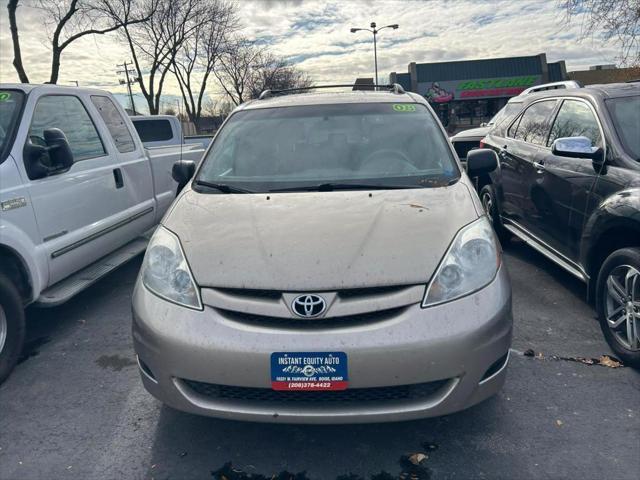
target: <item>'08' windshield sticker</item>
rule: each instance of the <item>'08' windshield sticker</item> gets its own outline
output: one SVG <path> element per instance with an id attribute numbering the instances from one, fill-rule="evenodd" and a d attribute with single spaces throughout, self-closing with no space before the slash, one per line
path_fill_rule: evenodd
<path id="1" fill-rule="evenodd" d="M 0 102 L 2 101 L 6 101 L 10 99 L 11 98 L 11 94 L 7 92 L 0 92 Z"/>
<path id="2" fill-rule="evenodd" d="M 393 104 L 393 110 L 397 112 L 415 112 L 416 110 L 416 106 L 411 104 Z"/>

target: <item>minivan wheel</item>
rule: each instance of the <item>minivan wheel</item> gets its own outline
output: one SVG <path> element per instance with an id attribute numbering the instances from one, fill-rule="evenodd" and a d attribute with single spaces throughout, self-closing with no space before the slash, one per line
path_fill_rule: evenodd
<path id="1" fill-rule="evenodd" d="M 25 334 L 25 315 L 20 296 L 16 288 L 6 276 L 0 274 L 0 384 L 6 379 L 14 367 L 22 350 Z"/>
<path id="2" fill-rule="evenodd" d="M 503 226 L 500 219 L 495 192 L 493 185 L 487 184 L 482 187 L 479 194 L 481 202 L 487 216 L 491 219 L 494 229 L 498 236 L 502 244 L 508 243 L 512 235 Z"/>
<path id="3" fill-rule="evenodd" d="M 640 248 L 625 248 L 613 252 L 604 262 L 599 273 L 597 283 L 596 303 L 600 325 L 606 340 L 612 349 L 625 364 L 640 369 Z"/>

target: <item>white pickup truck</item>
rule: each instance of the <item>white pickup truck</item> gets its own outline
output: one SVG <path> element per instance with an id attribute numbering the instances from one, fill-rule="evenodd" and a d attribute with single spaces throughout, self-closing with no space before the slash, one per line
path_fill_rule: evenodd
<path id="1" fill-rule="evenodd" d="M 21 352 L 25 333 L 24 309 L 27 305 L 54 306 L 64 302 L 145 249 L 149 232 L 155 227 L 176 196 L 177 184 L 172 177 L 173 164 L 182 158 L 179 150 L 155 152 L 144 147 L 129 118 L 111 94 L 100 90 L 72 87 L 18 84 L 0 86 L 0 383 L 7 377 Z"/>
<path id="2" fill-rule="evenodd" d="M 151 149 L 182 146 L 183 150 L 183 157 L 198 162 L 202 155 L 198 156 L 196 152 L 200 151 L 202 153 L 207 148 L 214 135 L 183 135 L 182 125 L 178 117 L 171 115 L 138 115 L 130 117 L 134 126 L 144 146 Z"/>

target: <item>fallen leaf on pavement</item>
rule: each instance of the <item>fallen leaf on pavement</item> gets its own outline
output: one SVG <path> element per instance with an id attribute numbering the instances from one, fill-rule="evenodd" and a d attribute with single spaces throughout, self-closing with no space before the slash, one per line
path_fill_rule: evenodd
<path id="1" fill-rule="evenodd" d="M 623 366 L 623 364 L 619 361 L 618 360 L 608 356 L 609 355 L 602 355 L 599 359 L 599 364 L 610 368 L 618 368 Z"/>
<path id="2" fill-rule="evenodd" d="M 408 457 L 408 459 L 412 464 L 416 465 L 420 465 L 423 461 L 427 459 L 428 457 L 426 454 L 422 453 L 414 453 Z"/>
<path id="3" fill-rule="evenodd" d="M 556 425 L 558 426 L 562 426 L 563 424 L 564 423 L 560 420 L 556 420 Z"/>
<path id="4" fill-rule="evenodd" d="M 535 356 L 535 353 L 533 349 L 527 349 L 523 354 L 524 356 L 531 357 Z"/>

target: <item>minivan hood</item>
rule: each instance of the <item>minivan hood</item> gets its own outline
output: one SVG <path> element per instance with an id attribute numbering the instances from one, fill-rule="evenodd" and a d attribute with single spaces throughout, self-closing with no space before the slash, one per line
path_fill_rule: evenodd
<path id="1" fill-rule="evenodd" d="M 471 194 L 463 179 L 450 187 L 392 190 L 276 193 L 271 194 L 201 194 L 190 190 L 184 193 L 162 223 L 178 236 L 196 281 L 202 287 L 258 289 L 289 291 L 329 291 L 338 289 L 426 283 L 434 272 L 457 231 L 478 217 Z"/>
<path id="2" fill-rule="evenodd" d="M 485 127 L 480 127 L 464 130 L 458 133 L 451 138 L 456 140 L 470 138 L 476 138 L 481 139 L 484 137 L 492 130 L 493 126 L 483 126 Z"/>

